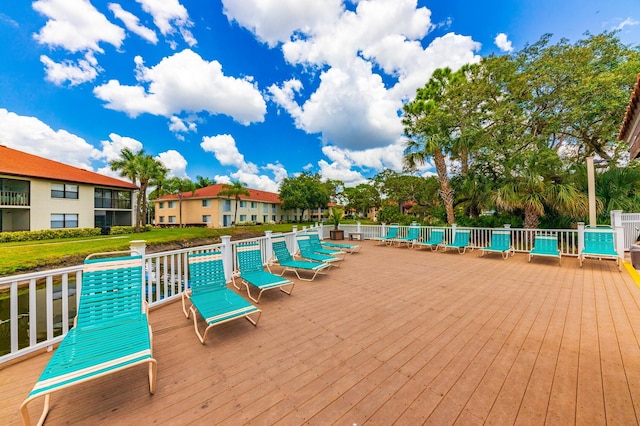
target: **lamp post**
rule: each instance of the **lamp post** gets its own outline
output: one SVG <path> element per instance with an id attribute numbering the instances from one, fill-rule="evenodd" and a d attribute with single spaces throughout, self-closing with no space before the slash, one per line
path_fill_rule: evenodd
<path id="1" fill-rule="evenodd" d="M 595 179 L 594 160 L 592 156 L 586 157 L 587 168 L 588 188 L 589 210 L 589 226 L 595 228 L 597 224 L 596 213 Z"/>

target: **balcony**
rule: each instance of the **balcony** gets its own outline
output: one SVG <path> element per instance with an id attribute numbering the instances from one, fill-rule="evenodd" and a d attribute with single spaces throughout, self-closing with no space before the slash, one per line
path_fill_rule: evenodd
<path id="1" fill-rule="evenodd" d="M 26 207 L 30 206 L 30 192 L 8 191 L 0 191 L 0 206 L 7 206 Z"/>
<path id="2" fill-rule="evenodd" d="M 640 398 L 640 343 L 640 292 L 631 274 L 618 271 L 614 262 L 590 260 L 580 269 L 577 259 L 568 256 L 559 267 L 556 259 L 537 258 L 528 263 L 525 252 L 503 261 L 497 254 L 481 257 L 477 250 L 464 254 L 382 246 L 366 240 L 360 253 L 348 255 L 343 265 L 310 282 L 298 281 L 291 297 L 277 291 L 265 293 L 259 306 L 264 312 L 257 328 L 245 321 L 235 321 L 212 328 L 206 346 L 199 343 L 178 302 L 157 305 L 150 313 L 158 370 L 156 395 L 148 394 L 147 368 L 139 367 L 54 393 L 47 424 L 347 424 L 545 424 L 636 424 L 640 414 L 636 403 Z M 7 425 L 20 424 L 19 407 L 52 354 L 45 352 L 2 367 L 0 416 Z M 41 406 L 33 402 L 33 417 Z"/>

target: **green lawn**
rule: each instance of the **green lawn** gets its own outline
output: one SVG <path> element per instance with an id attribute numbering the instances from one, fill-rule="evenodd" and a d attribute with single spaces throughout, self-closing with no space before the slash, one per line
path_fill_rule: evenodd
<path id="1" fill-rule="evenodd" d="M 252 226 L 229 228 L 172 228 L 154 229 L 148 232 L 123 235 L 112 235 L 67 239 L 62 239 L 8 243 L 0 243 L 0 277 L 34 270 L 38 268 L 45 269 L 80 264 L 85 257 L 92 253 L 124 250 L 128 249 L 132 240 L 145 240 L 148 246 L 181 243 L 186 246 L 206 244 L 203 240 L 208 240 L 212 243 L 220 242 L 220 237 L 224 235 L 231 235 L 233 240 L 263 235 L 265 230 L 270 230 L 274 232 L 290 232 L 295 224 L 275 224 L 273 225 Z M 309 226 L 309 224 L 297 224 L 299 229 L 304 225 Z"/>

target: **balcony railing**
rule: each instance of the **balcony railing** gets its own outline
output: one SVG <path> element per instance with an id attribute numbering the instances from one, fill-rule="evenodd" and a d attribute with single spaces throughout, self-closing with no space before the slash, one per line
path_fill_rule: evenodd
<path id="1" fill-rule="evenodd" d="M 72 325 L 78 304 L 75 294 L 80 294 L 82 283 L 82 265 L 0 278 L 0 316 L 0 339 L 0 364 L 44 348 L 50 348 L 62 339 Z M 265 236 L 232 242 L 229 236 L 222 236 L 222 243 L 151 254 L 146 254 L 144 243 L 132 241 L 131 249 L 142 252 L 145 266 L 144 289 L 145 297 L 152 308 L 180 297 L 181 292 L 189 286 L 188 253 L 218 249 L 222 252 L 227 282 L 231 281 L 237 267 L 236 244 L 253 240 L 261 245 L 263 263 L 267 264 L 272 259 L 271 232 L 267 231 Z M 584 224 L 575 229 L 510 229 L 514 248 L 518 252 L 527 252 L 531 250 L 536 234 L 541 233 L 558 236 L 562 256 L 577 256 L 584 244 Z M 372 239 L 386 234 L 388 225 L 363 225 L 359 224 L 341 224 L 340 229 L 344 230 L 346 235 L 352 232 L 362 233 L 366 239 Z M 492 228 L 465 228 L 471 230 L 471 247 L 482 248 L 490 243 Z M 293 253 L 297 252 L 296 233 L 307 231 L 306 227 L 299 231 L 295 226 L 292 232 L 284 234 L 288 248 Z M 622 253 L 623 228 L 617 224 L 614 228 L 617 252 Z M 331 228 L 320 225 L 315 227 L 323 239 L 327 237 Z M 454 226 L 445 228 L 445 238 L 452 239 L 458 227 Z M 421 227 L 421 237 L 426 240 L 433 227 Z M 406 235 L 409 226 L 400 226 L 399 236 Z"/>
<path id="2" fill-rule="evenodd" d="M 8 191 L 0 191 L 0 206 L 30 206 L 30 192 Z"/>

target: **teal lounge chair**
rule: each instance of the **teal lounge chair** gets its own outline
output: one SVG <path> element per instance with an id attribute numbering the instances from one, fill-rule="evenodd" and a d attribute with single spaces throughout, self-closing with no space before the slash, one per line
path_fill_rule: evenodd
<path id="1" fill-rule="evenodd" d="M 512 257 L 515 253 L 515 251 L 511 245 L 511 231 L 506 229 L 496 229 L 492 231 L 490 245 L 481 249 L 481 256 L 484 256 L 485 253 L 489 253 L 494 252 L 500 253 L 502 257 L 506 260 L 511 254 Z"/>
<path id="2" fill-rule="evenodd" d="M 464 254 L 467 249 L 472 250 L 474 249 L 469 245 L 470 235 L 470 230 L 456 229 L 454 239 L 452 243 L 441 243 L 438 247 L 443 249 L 443 251 L 447 251 L 449 248 L 457 250 L 459 254 Z"/>
<path id="3" fill-rule="evenodd" d="M 182 293 L 182 306 L 184 314 L 188 318 L 192 313 L 195 332 L 200 342 L 204 344 L 209 330 L 214 326 L 240 318 L 245 318 L 255 326 L 258 322 L 262 311 L 227 287 L 222 256 L 218 250 L 200 253 L 191 253 L 188 257 L 189 265 L 190 287 Z M 198 328 L 196 312 L 200 314 L 208 325 L 202 335 Z M 186 300 L 191 301 L 191 305 L 187 311 Z"/>
<path id="4" fill-rule="evenodd" d="M 320 254 L 315 252 L 311 244 L 310 239 L 308 235 L 303 234 L 301 235 L 297 235 L 296 239 L 298 244 L 299 252 L 300 257 L 304 259 L 314 261 L 332 264 L 333 266 L 338 266 L 338 262 L 344 261 L 342 257 L 332 256 Z"/>
<path id="5" fill-rule="evenodd" d="M 249 298 L 258 304 L 264 291 L 276 288 L 278 288 L 283 292 L 290 295 L 296 283 L 265 270 L 263 265 L 261 249 L 259 243 L 243 243 L 237 245 L 236 250 L 239 271 L 239 277 L 242 283 L 245 287 Z M 257 298 L 252 297 L 250 290 L 250 285 L 257 288 L 259 291 Z M 235 283 L 235 277 L 233 277 L 233 284 L 238 290 L 242 288 Z"/>
<path id="6" fill-rule="evenodd" d="M 156 379 L 156 361 L 152 356 L 152 334 L 147 315 L 147 307 L 142 298 L 142 256 L 128 252 L 91 254 L 84 262 L 78 311 L 73 328 L 69 330 L 58 347 L 32 390 L 21 406 L 21 413 L 24 424 L 30 424 L 28 405 L 32 400 L 45 396 L 44 406 L 38 424 L 43 423 L 49 411 L 51 393 L 141 364 L 146 364 L 148 368 L 149 392 L 154 394 Z M 95 395 L 95 404 L 100 404 L 100 395 Z M 125 387 L 120 391 L 129 393 L 130 388 Z"/>
<path id="7" fill-rule="evenodd" d="M 432 251 L 436 251 L 439 245 L 443 244 L 445 234 L 444 229 L 440 228 L 435 228 L 431 230 L 429 238 L 427 241 L 419 241 L 414 244 L 419 249 L 422 247 L 429 247 Z"/>
<path id="8" fill-rule="evenodd" d="M 309 242 L 314 252 L 320 254 L 331 256 L 344 256 L 346 252 L 335 248 L 331 249 L 332 248 L 325 248 L 322 244 L 317 233 L 312 232 L 304 234 L 309 237 Z"/>
<path id="9" fill-rule="evenodd" d="M 277 262 L 283 269 L 281 275 L 288 271 L 294 272 L 298 278 L 298 279 L 306 281 L 313 281 L 318 274 L 323 274 L 332 266 L 328 263 L 293 259 L 283 236 L 274 236 L 272 239 L 272 249 Z M 311 279 L 300 275 L 301 271 L 312 273 Z M 268 264 L 266 264 L 270 272 L 272 272 Z"/>
<path id="10" fill-rule="evenodd" d="M 529 263 L 533 257 L 536 256 L 557 257 L 560 265 L 561 263 L 561 254 L 558 248 L 558 239 L 556 235 L 535 235 L 534 246 L 529 253 L 528 258 Z"/>
<path id="11" fill-rule="evenodd" d="M 585 229 L 584 234 L 584 248 L 579 254 L 579 261 L 580 267 L 582 267 L 586 258 L 605 259 L 611 259 L 615 260 L 619 270 L 622 271 L 622 263 L 620 257 L 615 249 L 614 236 L 614 230 L 604 230 L 595 228 L 597 229 Z"/>
<path id="12" fill-rule="evenodd" d="M 391 224 L 388 229 L 386 234 L 382 236 L 373 238 L 375 240 L 379 242 L 380 244 L 378 245 L 391 245 L 396 238 L 397 238 L 399 229 L 399 225 L 397 224 Z"/>
<path id="13" fill-rule="evenodd" d="M 420 237 L 420 228 L 417 226 L 410 226 L 406 236 L 396 238 L 392 240 L 395 245 L 399 247 L 404 244 L 407 244 L 407 247 L 411 248 L 415 246 L 418 241 Z"/>
<path id="14" fill-rule="evenodd" d="M 331 249 L 336 249 L 350 253 L 355 253 L 360 251 L 362 245 L 352 244 L 340 243 L 336 243 L 331 241 L 321 240 L 321 245 L 327 247 Z"/>

